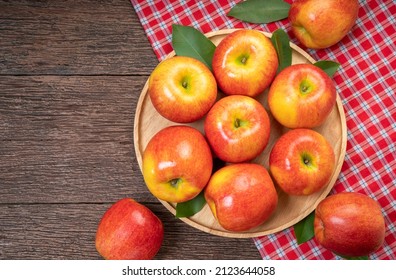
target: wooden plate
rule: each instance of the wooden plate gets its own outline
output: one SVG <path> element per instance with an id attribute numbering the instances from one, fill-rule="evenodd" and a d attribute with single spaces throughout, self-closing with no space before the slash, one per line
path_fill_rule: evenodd
<path id="1" fill-rule="evenodd" d="M 224 229 L 218 224 L 207 205 L 198 213 L 191 217 L 181 219 L 187 224 L 205 232 L 216 235 L 235 238 L 248 238 L 266 235 L 278 232 L 292 226 L 304 218 L 314 210 L 319 202 L 328 195 L 337 179 L 344 160 L 346 145 L 346 125 L 345 116 L 340 98 L 338 95 L 336 105 L 325 123 L 321 126 L 315 129 L 323 135 L 332 144 L 337 158 L 336 167 L 330 181 L 327 186 L 318 192 L 309 196 L 289 196 L 277 188 L 279 199 L 278 206 L 274 214 L 263 224 L 251 230 L 244 232 L 231 232 Z M 165 127 L 176 124 L 167 120 L 158 114 L 153 106 L 147 93 L 148 87 L 148 80 L 141 93 L 137 106 L 134 123 L 134 142 L 137 159 L 141 170 L 142 170 L 142 154 L 148 142 L 154 134 Z M 269 154 L 275 141 L 284 133 L 288 130 L 280 125 L 270 114 L 267 102 L 267 92 L 265 92 L 257 98 L 264 106 L 269 114 L 271 121 L 271 134 L 269 143 L 261 155 L 256 158 L 253 162 L 260 163 L 268 169 L 268 162 Z M 292 50 L 292 64 L 305 63 L 315 63 L 314 59 L 296 45 L 291 44 Z M 234 29 L 229 29 L 209 33 L 205 35 L 216 45 L 228 34 L 236 30 Z M 160 200 L 163 205 L 173 214 L 175 214 L 175 204 Z M 198 129 L 203 133 L 203 119 L 194 123 L 188 124 Z M 172 57 L 176 54 L 172 52 L 166 58 Z M 267 37 L 271 37 L 271 34 L 263 32 Z"/>

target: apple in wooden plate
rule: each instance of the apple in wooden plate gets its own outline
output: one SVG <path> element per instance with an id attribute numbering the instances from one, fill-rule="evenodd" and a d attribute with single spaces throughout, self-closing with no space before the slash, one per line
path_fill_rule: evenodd
<path id="1" fill-rule="evenodd" d="M 103 215 L 98 226 L 95 241 L 97 252 L 104 258 L 110 260 L 148 260 L 153 259 L 158 252 L 162 244 L 164 236 L 164 231 L 162 222 L 152 211 L 145 206 L 130 198 L 123 198 L 112 205 Z"/>
<path id="2" fill-rule="evenodd" d="M 315 210 L 314 227 L 315 238 L 321 245 L 339 255 L 347 257 L 357 257 L 366 256 L 380 248 L 384 241 L 385 233 L 385 221 L 381 211 L 381 208 L 377 201 L 366 195 L 355 192 L 343 192 L 329 196 L 320 202 Z"/>
<path id="3" fill-rule="evenodd" d="M 319 126 L 324 123 L 334 107 L 336 102 L 336 90 L 335 85 L 331 78 L 320 68 L 311 64 L 294 64 L 283 69 L 276 77 L 270 87 L 268 95 L 268 104 L 271 112 L 274 117 L 279 123 L 288 128 L 313 128 Z"/>
<path id="4" fill-rule="evenodd" d="M 327 185 L 335 169 L 335 155 L 332 145 L 319 133 L 310 129 L 294 129 L 287 132 L 280 137 L 275 143 L 270 153 L 269 162 L 270 173 L 279 187 L 286 193 L 290 195 L 309 195 L 322 189 Z"/>
<path id="5" fill-rule="evenodd" d="M 245 95 L 254 97 L 260 94 L 269 86 L 276 74 L 278 66 L 278 59 L 276 51 L 271 42 L 264 34 L 256 30 L 242 29 L 233 32 L 227 35 L 219 44 L 215 50 L 212 62 L 213 72 L 216 78 L 218 85 L 222 92 L 228 95 Z"/>
<path id="6" fill-rule="evenodd" d="M 148 91 L 152 104 L 159 114 L 169 120 L 179 123 L 188 123 L 196 121 L 203 117 L 209 110 L 216 100 L 217 94 L 217 83 L 212 73 L 203 63 L 196 59 L 183 56 L 175 56 L 160 62 L 150 75 L 148 85 Z"/>
<path id="7" fill-rule="evenodd" d="M 204 192 L 205 198 L 214 216 L 222 227 L 227 230 L 239 232 L 248 230 L 258 226 L 268 220 L 277 207 L 278 199 L 277 193 L 272 180 L 266 169 L 261 165 L 253 163 L 237 163 L 225 166 L 216 171 L 212 176 Z"/>
<path id="8" fill-rule="evenodd" d="M 201 192 L 208 182 L 212 172 L 213 164 L 213 160 L 212 153 L 208 144 L 201 132 L 194 128 L 186 125 L 172 125 L 164 128 L 157 132 L 149 141 L 143 153 L 142 164 L 143 176 L 147 186 L 151 193 L 156 197 L 164 201 L 177 203 L 184 202 L 193 198 Z"/>
<path id="9" fill-rule="evenodd" d="M 329 47 L 339 42 L 351 29 L 355 23 L 358 16 L 359 4 L 358 0 L 296 0 L 291 5 L 288 17 L 291 24 L 291 29 L 299 41 L 306 47 L 316 49 L 321 49 Z"/>
<path id="10" fill-rule="evenodd" d="M 213 151 L 217 157 L 224 161 L 233 163 L 249 161 L 255 158 L 264 150 L 268 143 L 270 134 L 270 122 L 269 117 L 263 105 L 253 98 L 247 96 L 237 95 L 231 95 L 218 100 L 209 111 L 204 121 L 204 130 L 208 141 Z"/>

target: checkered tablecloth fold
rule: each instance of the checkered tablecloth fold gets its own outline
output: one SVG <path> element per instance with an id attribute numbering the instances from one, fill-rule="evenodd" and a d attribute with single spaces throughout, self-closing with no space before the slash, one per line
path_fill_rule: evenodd
<path id="1" fill-rule="evenodd" d="M 373 259 L 396 259 L 396 104 L 396 2 L 392 0 L 360 0 L 359 17 L 354 27 L 337 45 L 321 50 L 304 49 L 316 60 L 334 60 L 342 65 L 333 77 L 345 111 L 348 131 L 346 157 L 338 179 L 331 193 L 352 191 L 364 193 L 377 200 L 381 205 L 386 223 L 386 235 L 384 245 L 369 257 Z M 271 32 L 281 27 L 287 32 L 292 42 L 302 47 L 290 30 L 290 24 L 287 19 L 269 24 L 249 24 L 227 16 L 227 12 L 239 1 L 225 0 L 183 1 L 130 0 L 138 16 L 156 55 L 160 61 L 172 50 L 172 23 L 192 26 L 204 33 L 229 28 L 248 28 Z M 297 244 L 292 227 L 281 232 L 253 239 L 263 259 L 335 259 L 340 258 L 323 248 L 313 239 L 301 245 Z"/>

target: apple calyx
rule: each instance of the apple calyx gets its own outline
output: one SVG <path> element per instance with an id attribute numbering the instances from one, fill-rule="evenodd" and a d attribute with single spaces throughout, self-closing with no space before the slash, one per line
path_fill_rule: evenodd
<path id="1" fill-rule="evenodd" d="M 178 187 L 181 183 L 183 180 L 180 178 L 175 178 L 173 179 L 172 179 L 168 182 L 170 185 L 171 186 L 174 188 L 178 188 Z"/>

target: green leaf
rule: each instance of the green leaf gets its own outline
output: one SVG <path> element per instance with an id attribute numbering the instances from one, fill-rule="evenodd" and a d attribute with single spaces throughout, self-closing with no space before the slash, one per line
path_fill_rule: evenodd
<path id="1" fill-rule="evenodd" d="M 197 213 L 203 208 L 206 203 L 205 196 L 204 198 L 204 193 L 203 191 L 194 198 L 190 200 L 185 202 L 179 203 L 176 206 L 176 216 L 177 218 L 188 217 L 192 216 Z"/>
<path id="2" fill-rule="evenodd" d="M 290 8 L 290 4 L 281 0 L 247 0 L 237 4 L 228 12 L 227 16 L 233 17 L 241 20 L 246 22 L 255 23 L 268 23 L 276 21 L 287 18 Z"/>
<path id="3" fill-rule="evenodd" d="M 326 60 L 322 61 L 319 61 L 313 64 L 316 66 L 320 68 L 325 71 L 328 75 L 328 76 L 332 77 L 335 73 L 339 67 L 341 65 L 338 63 L 333 61 Z"/>
<path id="4" fill-rule="evenodd" d="M 314 236 L 314 223 L 315 211 L 314 211 L 305 218 L 296 224 L 294 226 L 294 230 L 298 244 L 301 244 L 313 238 Z"/>
<path id="5" fill-rule="evenodd" d="M 278 73 L 285 68 L 291 65 L 292 61 L 292 50 L 290 46 L 290 42 L 289 38 L 287 34 L 284 30 L 280 29 L 278 29 L 272 34 L 271 39 L 272 43 L 276 49 L 279 61 Z"/>
<path id="6" fill-rule="evenodd" d="M 194 58 L 199 60 L 205 64 L 211 71 L 212 67 L 212 60 L 214 52 L 216 46 L 203 34 L 198 30 L 192 27 L 174 24 L 172 26 L 172 44 L 175 51 L 176 55 L 181 56 L 186 56 Z"/>

